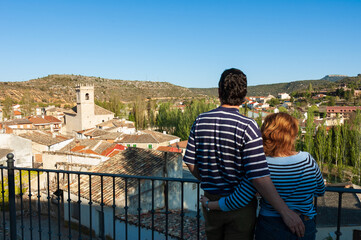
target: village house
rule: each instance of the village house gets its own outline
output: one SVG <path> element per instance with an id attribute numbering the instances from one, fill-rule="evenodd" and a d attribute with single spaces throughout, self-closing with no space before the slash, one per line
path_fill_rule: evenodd
<path id="1" fill-rule="evenodd" d="M 326 110 L 327 117 L 338 117 L 336 116 L 347 118 L 349 117 L 350 113 L 355 112 L 358 110 L 361 110 L 361 106 L 328 106 L 327 105 Z"/>
<path id="2" fill-rule="evenodd" d="M 19 134 L 35 129 L 32 123 L 27 119 L 13 119 L 15 120 L 11 120 L 4 122 L 0 123 L 0 132 L 3 133 L 10 133 Z"/>
<path id="3" fill-rule="evenodd" d="M 278 93 L 277 97 L 282 100 L 290 99 L 291 98 L 289 94 L 287 93 Z"/>
<path id="4" fill-rule="evenodd" d="M 146 149 L 156 149 L 160 146 L 168 146 L 172 144 L 180 141 L 180 138 L 176 136 L 166 134 L 155 131 L 149 130 L 143 130 L 138 132 L 136 133 L 138 134 L 125 134 L 122 139 L 116 142 L 128 147 L 136 147 Z"/>
<path id="5" fill-rule="evenodd" d="M 139 190 L 138 180 L 128 179 L 126 188 L 124 178 L 116 178 L 113 182 L 112 178 L 106 177 L 100 178 L 94 176 L 92 179 L 91 192 L 88 184 L 89 180 L 89 176 L 82 176 L 80 182 L 80 193 L 78 190 L 78 181 L 72 182 L 70 186 L 70 197 L 71 201 L 69 206 L 68 201 L 64 201 L 64 220 L 78 223 L 79 219 L 89 219 L 89 215 L 90 211 L 88 203 L 90 198 L 93 203 L 91 207 L 91 213 L 93 218 L 92 227 L 98 237 L 104 232 L 103 234 L 111 236 L 113 232 L 113 209 L 119 215 L 123 214 L 126 201 L 128 214 L 137 214 L 139 209 L 144 214 L 148 212 L 153 208 L 156 210 L 160 210 L 164 208 L 167 200 L 169 210 L 178 210 L 182 208 L 182 203 L 185 209 L 194 204 L 195 198 L 192 203 L 181 202 L 180 183 L 157 181 L 154 182 L 145 180 L 141 180 L 141 186 Z M 183 171 L 182 164 L 182 155 L 174 153 L 164 153 L 159 151 L 136 148 L 129 148 L 97 166 L 91 170 L 92 172 L 139 176 L 182 178 Z M 115 223 L 118 234 L 117 239 L 122 239 L 121 233 L 121 219 L 117 218 Z M 186 194 L 195 197 L 196 190 L 192 190 L 193 186 L 191 183 L 184 183 L 185 187 L 193 192 Z M 87 228 L 91 228 L 88 221 L 81 221 L 81 224 Z M 63 185 L 64 196 L 69 196 L 67 191 L 68 187 Z M 129 234 L 134 234 L 129 228 Z M 152 202 L 152 191 L 154 197 Z M 70 206 L 70 216 L 68 213 Z M 80 198 L 81 203 L 77 202 Z"/>
<path id="6" fill-rule="evenodd" d="M 43 131 L 38 130 L 34 131 L 25 133 L 18 135 L 22 138 L 30 140 L 32 143 L 32 154 L 34 159 L 34 163 L 39 167 L 43 166 L 43 161 L 46 161 L 46 159 L 43 159 L 43 152 L 48 151 L 54 151 L 59 150 L 61 149 L 72 141 L 72 139 L 65 136 L 54 133 Z"/>
<path id="7" fill-rule="evenodd" d="M 76 93 L 77 105 L 70 110 L 64 112 L 65 116 L 65 120 L 64 122 L 66 126 L 66 132 L 69 134 L 75 134 L 75 132 L 95 127 L 96 125 L 114 118 L 114 113 L 111 112 L 99 106 L 94 103 L 94 86 L 86 85 L 80 85 L 76 87 Z"/>
<path id="8" fill-rule="evenodd" d="M 22 114 L 19 110 L 15 110 L 14 109 L 13 114 L 14 119 L 21 119 L 22 118 Z"/>
<path id="9" fill-rule="evenodd" d="M 44 109 L 44 115 L 48 116 L 52 116 L 55 117 L 64 123 L 64 113 L 66 110 L 66 109 L 53 106 L 49 106 Z"/>
<path id="10" fill-rule="evenodd" d="M 96 125 L 96 128 L 110 132 L 120 132 L 126 134 L 134 134 L 136 131 L 135 127 L 134 122 L 123 119 L 116 119 L 116 118 Z"/>
<path id="11" fill-rule="evenodd" d="M 16 167 L 33 167 L 32 162 L 33 162 L 32 153 L 32 144 L 30 140 L 24 139 L 16 135 L 12 134 L 1 134 L 0 132 L 0 165 L 6 165 L 7 155 L 9 153 L 13 153 L 14 155 L 15 163 L 14 163 Z"/>

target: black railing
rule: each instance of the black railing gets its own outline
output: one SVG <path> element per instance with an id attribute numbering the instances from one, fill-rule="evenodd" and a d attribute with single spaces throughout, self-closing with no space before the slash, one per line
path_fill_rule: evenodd
<path id="1" fill-rule="evenodd" d="M 201 193 L 199 182 L 194 179 L 134 176 L 91 172 L 84 172 L 27 168 L 14 167 L 13 154 L 8 154 L 7 167 L 1 166 L 1 210 L 0 239 L 98 239 L 196 239 L 205 239 L 204 224 L 201 218 L 200 204 L 198 200 Z M 343 193 L 361 193 L 361 190 L 327 187 L 326 191 L 337 192 L 339 196 L 336 235 L 338 240 L 341 235 L 341 223 L 342 197 Z M 190 201 L 194 211 L 188 211 Z M 191 194 L 193 199 L 189 200 Z"/>

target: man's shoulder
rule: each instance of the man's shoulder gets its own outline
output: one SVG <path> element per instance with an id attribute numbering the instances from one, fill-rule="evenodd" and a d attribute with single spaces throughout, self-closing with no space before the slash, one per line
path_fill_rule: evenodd
<path id="1" fill-rule="evenodd" d="M 199 120 L 203 118 L 214 117 L 220 117 L 225 120 L 230 119 L 237 120 L 247 125 L 255 122 L 254 120 L 239 113 L 239 111 L 226 111 L 223 109 L 218 107 L 207 112 L 202 113 L 198 115 L 197 120 Z"/>

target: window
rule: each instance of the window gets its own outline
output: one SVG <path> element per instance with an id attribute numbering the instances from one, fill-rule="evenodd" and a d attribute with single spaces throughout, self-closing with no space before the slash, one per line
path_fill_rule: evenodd
<path id="1" fill-rule="evenodd" d="M 89 93 L 86 93 L 85 96 L 85 100 L 89 100 Z"/>
<path id="2" fill-rule="evenodd" d="M 148 147 L 148 149 L 152 149 L 152 144 L 149 144 Z"/>

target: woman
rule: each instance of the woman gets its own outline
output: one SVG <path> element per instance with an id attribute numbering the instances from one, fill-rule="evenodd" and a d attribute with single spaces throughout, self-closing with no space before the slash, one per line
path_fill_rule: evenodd
<path id="1" fill-rule="evenodd" d="M 308 152 L 295 152 L 295 142 L 298 131 L 298 120 L 286 113 L 269 114 L 265 119 L 261 128 L 264 148 L 272 180 L 278 192 L 289 208 L 299 214 L 305 226 L 305 235 L 302 239 L 315 239 L 316 233 L 315 217 L 316 213 L 313 203 L 314 196 L 322 196 L 325 191 L 325 187 L 321 173 L 316 162 Z M 256 240 L 281 239 L 299 239 L 296 235 L 291 232 L 283 222 L 277 211 L 263 198 L 261 201 L 261 207 L 256 227 Z M 208 199 L 202 198 L 202 204 L 205 204 Z M 207 204 L 207 206 L 213 206 L 216 204 Z"/>

